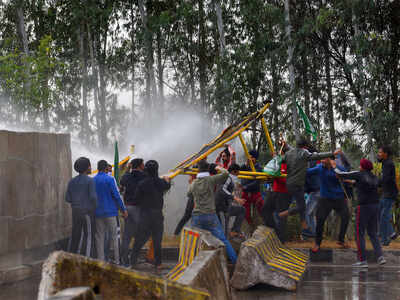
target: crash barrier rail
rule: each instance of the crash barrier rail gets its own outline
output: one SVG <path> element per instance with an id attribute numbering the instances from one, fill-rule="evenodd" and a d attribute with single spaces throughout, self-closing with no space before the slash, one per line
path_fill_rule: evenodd
<path id="1" fill-rule="evenodd" d="M 200 236 L 200 232 L 197 231 L 190 228 L 183 228 L 181 235 L 179 253 L 178 264 L 167 274 L 167 278 L 174 281 L 178 280 L 182 275 L 186 268 L 192 263 L 194 259 L 197 255 L 200 249 L 201 240 Z"/>
<path id="2" fill-rule="evenodd" d="M 291 278 L 296 281 L 300 281 L 306 269 L 306 266 L 309 256 L 299 251 L 289 248 L 282 244 L 275 233 L 273 229 L 263 226 L 258 228 L 255 234 L 249 239 L 243 243 L 246 246 L 254 248 L 265 263 L 275 271 Z"/>

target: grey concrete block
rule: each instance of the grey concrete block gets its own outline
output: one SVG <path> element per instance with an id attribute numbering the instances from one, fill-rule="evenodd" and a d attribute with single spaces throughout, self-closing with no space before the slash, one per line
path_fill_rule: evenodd
<path id="1" fill-rule="evenodd" d="M 9 221 L 9 217 L 0 217 L 0 256 L 8 251 L 8 245 L 9 241 L 8 237 L 9 231 L 9 225 L 8 227 Z"/>
<path id="2" fill-rule="evenodd" d="M 257 284 L 264 283 L 277 287 L 293 291 L 297 290 L 297 282 L 287 276 L 275 271 L 268 266 L 264 262 L 257 253 L 254 248 L 242 246 L 237 263 L 235 267 L 234 274 L 231 280 L 232 287 L 239 290 L 244 290 Z"/>
<path id="3" fill-rule="evenodd" d="M 216 299 L 226 300 L 231 299 L 231 293 L 227 268 L 227 260 L 222 247 L 216 250 L 201 250 L 194 260 L 185 270 L 182 275 L 176 282 L 190 286 L 206 289 L 210 294 L 212 299 L 218 300 Z"/>
<path id="4" fill-rule="evenodd" d="M 32 274 L 32 267 L 24 265 L 4 270 L 0 270 L 0 276 L 1 280 L 0 284 L 10 283 L 22 280 L 29 278 Z"/>
<path id="5" fill-rule="evenodd" d="M 53 296 L 50 297 L 46 300 L 96 300 L 96 297 L 93 291 L 90 287 L 76 287 L 74 288 L 70 288 L 63 290 L 59 292 Z"/>
<path id="6" fill-rule="evenodd" d="M 99 294 L 105 299 L 109 300 L 132 299 L 142 299 L 146 300 L 155 299 L 178 299 L 197 300 L 209 299 L 209 295 L 206 291 L 196 288 L 184 285 L 150 274 L 131 270 L 97 260 L 69 253 L 60 251 L 52 253 L 43 265 L 42 276 L 38 296 L 38 300 L 46 300 L 51 296 L 67 288 L 83 286 L 97 287 Z"/>

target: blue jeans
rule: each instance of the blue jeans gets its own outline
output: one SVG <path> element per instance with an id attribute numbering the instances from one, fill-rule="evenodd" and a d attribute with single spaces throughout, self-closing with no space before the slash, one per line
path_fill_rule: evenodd
<path id="1" fill-rule="evenodd" d="M 316 209 L 318 201 L 319 195 L 320 197 L 320 192 L 318 191 L 316 192 L 312 192 L 307 195 L 306 202 L 306 217 L 305 215 L 307 225 L 313 234 L 315 234 L 316 228 Z"/>
<path id="2" fill-rule="evenodd" d="M 390 240 L 391 236 L 394 232 L 394 230 L 390 221 L 392 216 L 392 208 L 394 201 L 394 199 L 388 198 L 382 198 L 380 202 L 380 234 L 382 242 L 382 243 L 391 241 Z"/>
<path id="3" fill-rule="evenodd" d="M 211 232 L 211 234 L 220 240 L 225 244 L 227 255 L 230 261 L 235 264 L 237 259 L 236 253 L 232 246 L 225 236 L 224 231 L 220 223 L 216 214 L 203 214 L 199 215 L 192 215 L 192 226 L 207 230 Z"/>

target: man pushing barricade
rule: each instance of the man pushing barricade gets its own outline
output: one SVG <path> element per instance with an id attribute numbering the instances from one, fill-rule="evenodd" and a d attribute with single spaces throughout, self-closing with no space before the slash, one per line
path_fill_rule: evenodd
<path id="1" fill-rule="evenodd" d="M 145 178 L 144 169 L 144 160 L 140 158 L 136 158 L 131 160 L 130 164 L 131 170 L 123 175 L 120 181 L 121 186 L 124 190 L 124 198 L 128 213 L 128 216 L 125 223 L 125 227 L 122 241 L 121 250 L 121 260 L 123 265 L 128 266 L 130 265 L 129 258 L 128 259 L 129 251 L 129 245 L 132 239 L 136 234 L 138 225 L 140 222 L 139 218 L 140 214 L 138 203 L 138 199 L 135 198 L 136 189 L 139 183 Z"/>
<path id="2" fill-rule="evenodd" d="M 220 166 L 228 170 L 228 168 L 232 165 L 236 163 L 236 154 L 233 148 L 229 145 L 225 145 L 225 149 L 219 153 L 216 159 L 215 163 Z"/>
<path id="3" fill-rule="evenodd" d="M 342 248 L 348 248 L 348 245 L 344 242 L 345 235 L 349 221 L 349 212 L 344 192 L 343 185 L 338 179 L 334 170 L 336 165 L 335 161 L 329 158 L 325 158 L 322 163 L 312 168 L 307 169 L 307 175 L 311 175 L 315 174 L 319 176 L 320 182 L 320 196 L 318 202 L 316 214 L 317 219 L 315 244 L 311 250 L 315 253 L 319 251 L 323 236 L 323 231 L 325 222 L 332 210 L 335 210 L 341 219 L 341 225 L 337 244 Z M 337 166 L 339 170 L 344 171 L 343 166 Z"/>
<path id="4" fill-rule="evenodd" d="M 334 153 L 330 152 L 320 153 L 311 153 L 306 149 L 307 141 L 305 137 L 301 136 L 296 138 L 296 147 L 289 150 L 283 157 L 283 162 L 286 162 L 287 166 L 287 181 L 286 183 L 288 192 L 296 203 L 296 206 L 278 214 L 280 218 L 285 218 L 290 215 L 299 214 L 301 222 L 302 229 L 307 229 L 307 224 L 305 220 L 305 209 L 304 188 L 308 163 L 309 161 L 322 159 L 334 156 Z"/>
<path id="5" fill-rule="evenodd" d="M 221 171 L 221 173 L 210 177 L 209 166 L 206 160 L 203 160 L 198 163 L 199 172 L 196 178 L 189 187 L 188 196 L 192 196 L 194 201 L 194 208 L 192 218 L 192 226 L 198 227 L 210 231 L 212 235 L 213 235 L 222 241 L 225 245 L 228 258 L 232 263 L 236 263 L 237 257 L 236 253 L 232 246 L 226 237 L 216 214 L 214 191 L 217 185 L 222 185 L 228 178 L 229 174 L 225 169 L 220 166 L 216 166 L 215 169 Z"/>

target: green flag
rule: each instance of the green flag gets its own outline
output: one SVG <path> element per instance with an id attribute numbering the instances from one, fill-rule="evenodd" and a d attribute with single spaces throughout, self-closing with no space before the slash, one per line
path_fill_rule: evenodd
<path id="1" fill-rule="evenodd" d="M 119 156 L 118 147 L 118 143 L 116 140 L 115 145 L 114 163 L 114 177 L 117 183 L 118 185 L 119 183 Z"/>
<path id="2" fill-rule="evenodd" d="M 299 114 L 303 120 L 306 132 L 309 134 L 311 134 L 313 138 L 313 140 L 316 140 L 317 138 L 317 132 L 311 123 L 307 116 L 304 112 L 300 105 L 299 105 L 296 100 L 296 105 L 298 109 Z"/>

